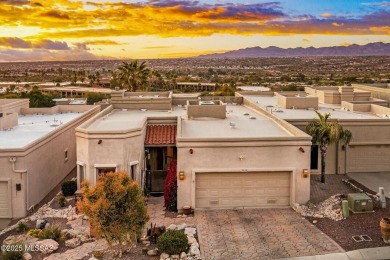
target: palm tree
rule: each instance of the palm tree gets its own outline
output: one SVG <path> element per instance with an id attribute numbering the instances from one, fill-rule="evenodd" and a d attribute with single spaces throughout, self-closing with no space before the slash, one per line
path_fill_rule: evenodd
<path id="1" fill-rule="evenodd" d="M 321 154 L 321 182 L 325 184 L 325 168 L 326 154 L 328 146 L 333 143 L 341 141 L 346 145 L 348 145 L 352 138 L 352 133 L 348 130 L 344 130 L 342 126 L 337 122 L 328 122 L 329 117 L 331 116 L 329 112 L 323 115 L 317 111 L 315 111 L 318 116 L 318 119 L 314 119 L 310 121 L 306 127 L 306 132 L 312 136 L 312 144 L 315 145 L 315 144 L 319 145 L 320 150 Z"/>
<path id="2" fill-rule="evenodd" d="M 124 62 L 118 67 L 119 73 L 119 81 L 123 87 L 127 87 L 129 91 L 133 92 L 137 91 L 137 89 L 146 85 L 148 81 L 148 78 L 150 71 L 147 67 L 144 61 L 140 63 L 139 64 L 137 60 L 134 60 L 130 62 Z"/>

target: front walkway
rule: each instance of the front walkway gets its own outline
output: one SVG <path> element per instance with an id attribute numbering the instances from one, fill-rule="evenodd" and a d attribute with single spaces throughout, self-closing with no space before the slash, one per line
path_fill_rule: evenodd
<path id="1" fill-rule="evenodd" d="M 148 204 L 148 212 L 150 220 L 147 226 L 150 227 L 150 223 L 167 226 L 171 224 L 178 224 L 185 223 L 189 226 L 196 226 L 198 231 L 198 237 L 203 260 L 214 260 L 219 259 L 223 260 L 250 259 L 272 259 L 334 253 L 345 252 L 336 243 L 309 222 L 296 213 L 291 209 L 260 209 L 228 210 L 196 211 L 195 217 L 169 217 L 165 216 L 162 197 L 151 197 Z"/>

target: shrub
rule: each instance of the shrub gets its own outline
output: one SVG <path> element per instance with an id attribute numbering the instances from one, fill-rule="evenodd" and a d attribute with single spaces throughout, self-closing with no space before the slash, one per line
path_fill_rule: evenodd
<path id="1" fill-rule="evenodd" d="M 158 238 L 157 243 L 157 247 L 160 251 L 171 255 L 174 254 L 179 254 L 182 252 L 186 252 L 188 247 L 188 241 L 187 237 L 184 233 L 183 231 L 175 230 L 169 230 L 163 234 Z"/>
<path id="2" fill-rule="evenodd" d="M 43 229 L 39 234 L 39 238 L 44 239 L 52 239 L 58 242 L 60 240 L 61 236 L 61 231 L 58 225 L 51 225 Z"/>
<path id="3" fill-rule="evenodd" d="M 75 181 L 69 181 L 62 183 L 61 190 L 62 188 L 62 194 L 65 196 L 70 196 L 74 195 L 74 194 L 77 190 L 77 182 Z"/>
<path id="4" fill-rule="evenodd" d="M 0 259 L 5 260 L 23 260 L 24 251 L 22 250 L 14 250 L 12 251 L 3 251 L 1 255 L 0 253 Z"/>
<path id="5" fill-rule="evenodd" d="M 91 228 L 91 232 L 98 237 L 104 236 L 108 243 L 112 245 L 114 241 L 123 242 L 136 242 L 136 238 L 141 235 L 142 230 L 148 219 L 143 197 L 141 193 L 141 189 L 136 181 L 131 180 L 127 174 L 123 172 L 117 173 L 109 173 L 103 176 L 99 176 L 98 180 L 95 187 L 84 186 L 83 199 L 77 202 L 77 207 L 79 211 L 88 216 Z"/>
<path id="6" fill-rule="evenodd" d="M 23 232 L 27 230 L 28 228 L 28 226 L 26 222 L 22 221 L 20 221 L 17 226 L 16 229 L 17 232 Z"/>
<path id="7" fill-rule="evenodd" d="M 27 234 L 28 235 L 35 238 L 39 238 L 40 237 L 40 233 L 43 231 L 40 229 L 32 229 L 28 231 Z"/>
<path id="8" fill-rule="evenodd" d="M 177 165 L 176 161 L 171 161 L 166 179 L 165 178 L 164 189 L 164 204 L 166 208 L 167 209 L 171 211 L 176 211 L 177 209 L 177 180 L 176 171 Z"/>
<path id="9" fill-rule="evenodd" d="M 66 198 L 63 196 L 59 196 L 58 199 L 58 203 L 60 206 L 61 207 L 65 207 L 66 202 Z"/>

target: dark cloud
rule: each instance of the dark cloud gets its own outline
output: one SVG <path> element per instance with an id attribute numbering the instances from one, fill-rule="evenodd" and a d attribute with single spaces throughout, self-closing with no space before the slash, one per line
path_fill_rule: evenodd
<path id="1" fill-rule="evenodd" d="M 0 37 L 0 46 L 8 47 L 12 48 L 21 49 L 38 49 L 59 50 L 68 50 L 69 48 L 66 42 L 53 41 L 49 40 L 42 40 L 34 42 L 28 41 L 15 37 Z"/>
<path id="2" fill-rule="evenodd" d="M 12 5 L 24 5 L 29 3 L 31 1 L 27 0 L 0 0 L 0 4 L 1 3 Z"/>
<path id="3" fill-rule="evenodd" d="M 62 19 L 70 20 L 70 18 L 68 14 L 55 10 L 52 10 L 42 14 L 44 16 L 53 18 Z"/>
<path id="4" fill-rule="evenodd" d="M 0 46 L 15 48 L 31 48 L 32 45 L 31 42 L 26 41 L 16 37 L 0 37 Z"/>

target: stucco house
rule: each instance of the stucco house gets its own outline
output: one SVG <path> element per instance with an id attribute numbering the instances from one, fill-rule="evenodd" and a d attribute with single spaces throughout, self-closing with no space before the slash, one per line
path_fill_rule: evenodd
<path id="1" fill-rule="evenodd" d="M 94 106 L 57 106 L 50 108 L 29 108 L 29 99 L 0 99 L 0 218 L 18 218 L 26 216 L 27 212 L 37 204 L 57 185 L 76 167 L 76 151 L 75 128 L 87 119 L 100 111 L 100 107 Z"/>

